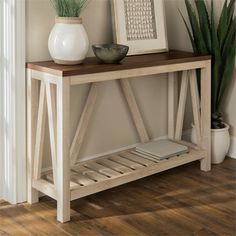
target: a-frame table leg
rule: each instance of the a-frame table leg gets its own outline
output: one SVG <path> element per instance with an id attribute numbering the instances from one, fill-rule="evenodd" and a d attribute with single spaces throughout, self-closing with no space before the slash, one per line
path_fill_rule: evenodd
<path id="1" fill-rule="evenodd" d="M 39 100 L 39 87 L 40 81 L 32 78 L 32 74 L 30 69 L 28 69 L 27 72 L 27 173 L 28 171 L 27 178 L 27 184 L 28 188 L 27 193 L 27 199 L 28 203 L 32 204 L 38 202 L 39 196 L 39 192 L 35 189 L 32 186 L 33 176 L 34 160 L 34 156 L 36 133 L 36 128 L 38 112 Z"/>
<path id="2" fill-rule="evenodd" d="M 205 158 L 201 160 L 201 170 L 206 171 L 210 171 L 211 169 L 211 62 L 206 63 L 206 67 L 201 69 L 201 147 L 206 150 L 207 154 Z"/>
<path id="3" fill-rule="evenodd" d="M 70 127 L 70 78 L 58 78 L 57 89 L 57 173 L 57 181 L 56 185 L 57 197 L 57 220 L 63 223 L 70 220 L 70 160 L 70 131 L 69 133 Z"/>

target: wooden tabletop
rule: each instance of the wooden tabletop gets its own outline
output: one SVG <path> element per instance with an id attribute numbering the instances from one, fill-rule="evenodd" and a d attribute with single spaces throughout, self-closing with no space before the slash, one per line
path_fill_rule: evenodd
<path id="1" fill-rule="evenodd" d="M 97 58 L 93 57 L 86 58 L 83 64 L 77 65 L 59 65 L 51 61 L 35 62 L 31 62 L 27 63 L 26 67 L 34 70 L 44 72 L 55 75 L 60 76 L 71 76 L 89 74 L 106 72 L 123 70 L 140 68 L 144 67 L 148 67 L 166 65 L 184 63 L 197 61 L 210 60 L 212 56 L 208 55 L 197 55 L 192 53 L 180 51 L 175 51 L 173 50 L 165 53 L 138 55 L 132 56 L 128 56 L 119 64 L 103 64 L 99 62 Z"/>

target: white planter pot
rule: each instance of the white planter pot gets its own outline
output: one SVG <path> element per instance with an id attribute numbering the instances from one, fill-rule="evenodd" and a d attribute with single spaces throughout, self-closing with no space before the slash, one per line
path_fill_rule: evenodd
<path id="1" fill-rule="evenodd" d="M 60 64 L 64 64 L 69 65 L 78 64 L 82 63 L 86 56 L 88 52 L 89 47 L 89 43 L 87 34 L 82 24 L 82 19 L 77 17 L 56 17 L 55 24 L 51 32 L 49 37 L 48 44 L 49 51 L 55 63 Z"/>
<path id="2" fill-rule="evenodd" d="M 230 144 L 229 125 L 225 124 L 226 126 L 225 128 L 219 129 L 211 129 L 211 160 L 212 164 L 218 164 L 223 162 L 227 153 L 228 153 L 229 148 Z M 196 130 L 194 125 L 192 125 L 191 141 L 194 143 L 196 143 Z"/>

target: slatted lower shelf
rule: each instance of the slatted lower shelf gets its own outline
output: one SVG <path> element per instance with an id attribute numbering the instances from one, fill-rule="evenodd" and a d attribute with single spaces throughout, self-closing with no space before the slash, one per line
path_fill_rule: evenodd
<path id="1" fill-rule="evenodd" d="M 70 183 L 71 195 L 71 200 L 79 198 L 110 188 L 135 180 L 178 166 L 197 160 L 204 158 L 206 154 L 203 150 L 190 149 L 189 153 L 179 156 L 172 157 L 172 158 L 160 161 L 150 157 L 142 154 L 138 154 L 133 148 L 129 150 L 107 156 L 102 157 L 88 161 L 82 162 L 78 164 L 71 169 L 71 179 Z M 42 177 L 43 179 L 51 183 L 52 183 L 53 179 L 52 173 L 48 173 Z"/>

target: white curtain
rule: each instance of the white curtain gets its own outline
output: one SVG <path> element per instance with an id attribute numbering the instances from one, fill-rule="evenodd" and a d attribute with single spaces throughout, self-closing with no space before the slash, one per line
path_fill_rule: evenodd
<path id="1" fill-rule="evenodd" d="M 21 202 L 26 200 L 26 130 L 25 99 L 25 4 L 24 0 L 0 0 L 0 16 L 1 20 L 0 29 L 0 52 L 1 56 L 0 63 L 0 126 L 0 188 L 0 198 L 13 203 Z"/>

